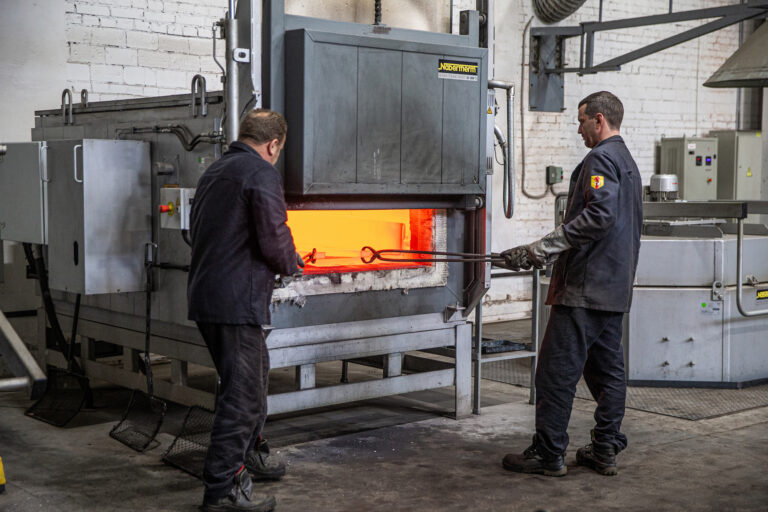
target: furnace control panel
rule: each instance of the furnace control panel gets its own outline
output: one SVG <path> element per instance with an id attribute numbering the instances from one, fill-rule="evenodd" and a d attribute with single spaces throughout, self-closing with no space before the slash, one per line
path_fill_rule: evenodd
<path id="1" fill-rule="evenodd" d="M 160 204 L 158 209 L 160 216 L 160 224 L 162 228 L 171 229 L 186 230 L 190 230 L 190 212 L 196 189 L 192 188 L 165 187 L 160 190 Z"/>
<path id="2" fill-rule="evenodd" d="M 659 173 L 664 174 L 674 174 L 678 176 L 679 186 L 679 195 L 681 199 L 693 201 L 717 200 L 718 190 L 717 184 L 718 170 L 718 141 L 716 137 L 701 138 L 683 137 L 681 138 L 662 138 L 661 143 L 661 153 Z"/>

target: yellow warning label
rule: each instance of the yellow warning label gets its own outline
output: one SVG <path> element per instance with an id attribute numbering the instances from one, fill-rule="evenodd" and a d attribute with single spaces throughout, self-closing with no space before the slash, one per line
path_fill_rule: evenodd
<path id="1" fill-rule="evenodd" d="M 761 132 L 759 131 L 757 132 L 756 133 L 756 137 L 761 137 Z"/>
<path id="2" fill-rule="evenodd" d="M 762 290 L 757 290 L 756 293 L 756 299 L 759 300 L 768 299 L 768 289 L 764 289 Z"/>
<path id="3" fill-rule="evenodd" d="M 751 167 L 748 167 L 747 173 L 746 176 L 748 177 L 752 177 L 752 174 Z"/>
<path id="4" fill-rule="evenodd" d="M 473 62 L 461 61 L 455 60 L 439 59 L 438 68 L 438 78 L 448 79 L 478 81 L 478 71 L 479 65 Z"/>
<path id="5" fill-rule="evenodd" d="M 487 111 L 487 114 L 491 115 L 493 113 L 491 107 L 489 107 Z"/>

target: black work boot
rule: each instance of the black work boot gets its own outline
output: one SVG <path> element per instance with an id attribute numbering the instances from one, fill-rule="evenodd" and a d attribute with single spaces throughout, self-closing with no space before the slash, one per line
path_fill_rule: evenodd
<path id="1" fill-rule="evenodd" d="M 256 448 L 246 454 L 245 466 L 254 481 L 265 480 L 279 480 L 286 474 L 286 467 L 285 463 L 279 455 L 271 454 L 266 441 L 260 438 L 256 444 Z"/>
<path id="2" fill-rule="evenodd" d="M 547 476 L 565 476 L 567 473 L 567 467 L 564 463 L 564 459 L 561 454 L 553 458 L 544 458 L 539 452 L 537 448 L 537 436 L 534 435 L 532 445 L 527 448 L 522 454 L 507 454 L 502 461 L 503 467 L 508 470 L 521 473 L 541 474 Z"/>
<path id="3" fill-rule="evenodd" d="M 234 484 L 228 495 L 222 498 L 213 500 L 205 499 L 201 508 L 203 512 L 270 512 L 274 510 L 276 506 L 276 501 L 273 496 L 257 495 L 253 495 L 251 478 L 244 466 L 234 477 Z"/>
<path id="4" fill-rule="evenodd" d="M 584 447 L 577 450 L 576 457 L 576 464 L 590 468 L 602 475 L 612 476 L 617 475 L 618 471 L 615 459 L 616 453 L 616 449 L 613 445 L 596 441 L 594 431 L 591 432 L 592 443 Z"/>

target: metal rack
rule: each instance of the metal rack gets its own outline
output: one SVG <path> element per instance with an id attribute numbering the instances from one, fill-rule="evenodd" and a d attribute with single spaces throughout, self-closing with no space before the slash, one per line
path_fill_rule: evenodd
<path id="1" fill-rule="evenodd" d="M 530 393 L 529 404 L 535 404 L 535 372 L 537 363 L 539 344 L 539 322 L 538 313 L 540 304 L 539 287 L 540 271 L 534 268 L 531 272 L 517 272 L 513 274 L 518 276 L 530 273 L 532 277 L 532 299 L 533 305 L 531 319 L 531 349 L 506 352 L 494 354 L 482 354 L 482 301 L 475 307 L 475 320 L 473 332 L 472 360 L 473 366 L 473 396 L 472 403 L 473 414 L 480 415 L 481 405 L 481 392 L 482 364 L 519 359 L 530 358 Z M 507 273 L 494 277 L 507 277 Z"/>

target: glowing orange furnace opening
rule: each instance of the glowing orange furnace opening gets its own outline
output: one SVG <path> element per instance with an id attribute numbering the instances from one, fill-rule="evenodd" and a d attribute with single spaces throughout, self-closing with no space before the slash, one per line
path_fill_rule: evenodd
<path id="1" fill-rule="evenodd" d="M 361 248 L 368 245 L 376 249 L 434 250 L 433 237 L 434 209 L 413 209 L 409 210 L 296 210 L 288 211 L 288 225 L 291 229 L 297 251 L 303 256 L 316 250 L 315 263 L 306 263 L 304 274 L 322 274 L 342 272 L 352 272 L 432 266 L 429 262 L 376 262 L 365 265 L 361 260 Z M 403 259 L 421 258 L 413 255 L 403 255 Z"/>

